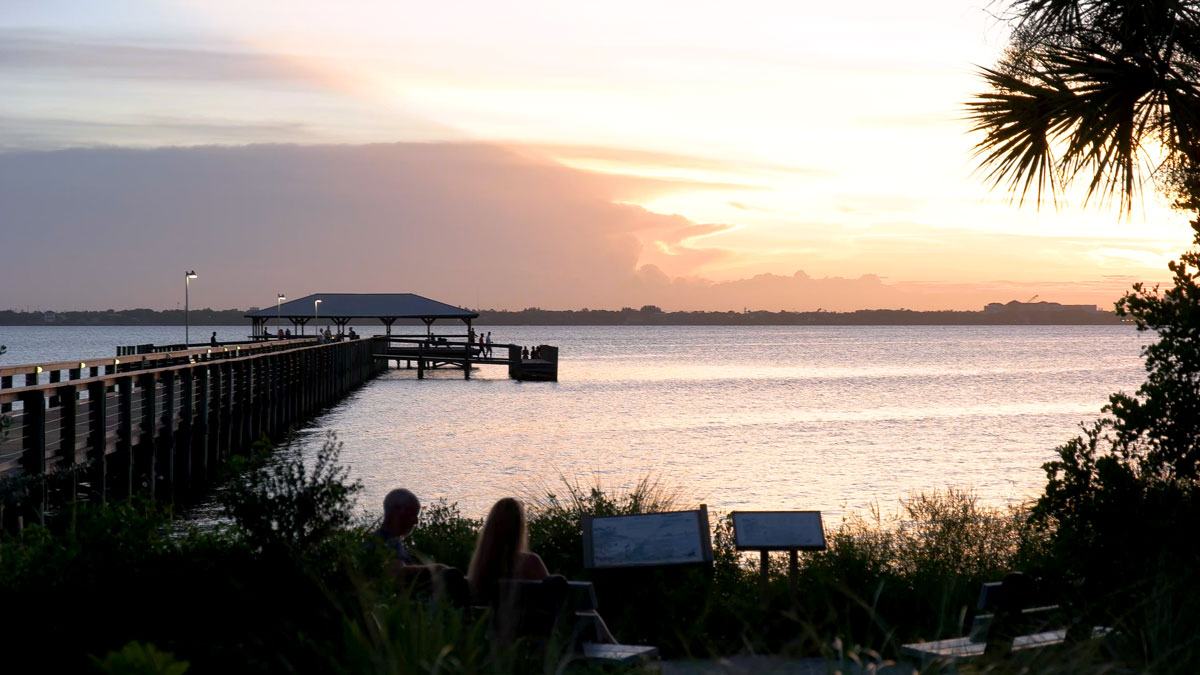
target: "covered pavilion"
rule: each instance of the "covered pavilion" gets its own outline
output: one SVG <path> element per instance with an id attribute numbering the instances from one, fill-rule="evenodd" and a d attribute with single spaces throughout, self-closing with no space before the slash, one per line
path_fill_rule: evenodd
<path id="1" fill-rule="evenodd" d="M 294 300 L 284 302 L 246 314 L 252 320 L 252 337 L 257 340 L 271 337 L 265 325 L 271 319 L 290 320 L 298 334 L 303 334 L 304 327 L 309 321 L 328 320 L 337 325 L 339 334 L 343 332 L 346 324 L 357 319 L 378 319 L 385 325 L 387 335 L 392 336 L 392 324 L 399 319 L 417 319 L 426 325 L 426 336 L 432 335 L 432 324 L 439 319 L 462 320 L 470 333 L 472 320 L 478 318 L 479 313 L 410 293 L 316 293 Z"/>

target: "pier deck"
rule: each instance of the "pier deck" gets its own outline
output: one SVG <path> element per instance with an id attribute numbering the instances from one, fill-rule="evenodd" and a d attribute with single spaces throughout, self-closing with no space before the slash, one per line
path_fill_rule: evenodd
<path id="1" fill-rule="evenodd" d="M 373 341 L 368 339 L 321 344 L 309 339 L 122 356 L 99 360 L 24 365 L 0 368 L 0 411 L 5 423 L 0 429 L 0 478 L 8 487 L 0 497 L 0 519 L 11 528 L 18 517 L 27 522 L 42 522 L 49 502 L 86 499 L 100 502 L 144 493 L 151 498 L 172 501 L 210 482 L 223 459 L 263 437 L 279 440 L 284 434 L 380 372 L 386 365 L 373 357 Z"/>

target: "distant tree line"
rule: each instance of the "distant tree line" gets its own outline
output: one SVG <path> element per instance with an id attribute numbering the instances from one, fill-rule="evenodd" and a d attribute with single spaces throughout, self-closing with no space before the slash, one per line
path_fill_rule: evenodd
<path id="1" fill-rule="evenodd" d="M 0 325 L 14 326 L 49 325 L 85 326 L 89 325 L 120 326 L 145 325 L 156 326 L 185 325 L 184 310 L 168 310 L 160 311 L 143 308 L 122 310 L 56 312 L 0 310 Z M 249 322 L 244 316 L 248 311 L 237 309 L 215 310 L 207 308 L 192 310 L 188 314 L 188 319 L 192 325 L 238 325 Z"/>
<path id="2" fill-rule="evenodd" d="M 536 325 L 905 325 L 1098 325 L 1122 323 L 1114 312 L 1102 312 L 1079 306 L 1054 306 L 1035 309 L 1031 306 L 1009 305 L 989 311 L 918 311 L 903 309 L 858 310 L 853 312 L 807 311 L 745 311 L 741 312 L 691 311 L 666 312 L 653 304 L 636 309 L 627 306 L 619 310 L 547 310 L 534 307 L 517 311 L 481 310 L 477 325 L 500 326 Z M 184 325 L 183 310 L 130 309 L 97 311 L 53 312 L 0 310 L 0 325 L 58 325 L 75 326 L 98 325 Z M 190 310 L 191 325 L 238 325 L 249 322 L 244 315 L 251 310 L 215 310 L 207 309 Z M 397 321 L 398 325 L 413 322 Z"/>
<path id="3" fill-rule="evenodd" d="M 1065 306 L 1060 309 L 1027 310 L 1008 307 L 993 311 L 925 311 L 880 309 L 845 312 L 814 311 L 806 312 L 782 311 L 749 311 L 737 312 L 693 311 L 665 312 L 652 304 L 638 309 L 627 307 L 618 310 L 573 310 L 563 311 L 529 308 L 518 311 L 483 310 L 476 323 L 483 325 L 808 325 L 1010 325 L 1033 324 L 1056 325 L 1097 325 L 1122 323 L 1115 313 Z"/>

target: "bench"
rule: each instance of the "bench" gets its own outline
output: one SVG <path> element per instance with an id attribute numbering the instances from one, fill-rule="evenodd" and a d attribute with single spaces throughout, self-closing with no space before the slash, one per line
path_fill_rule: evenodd
<path id="1" fill-rule="evenodd" d="M 498 599 L 492 604 L 493 630 L 502 640 L 511 641 L 520 638 L 530 639 L 539 648 L 558 646 L 566 646 L 574 658 L 617 664 L 636 663 L 658 657 L 657 648 L 650 646 L 628 645 L 590 642 L 584 638 L 594 629 L 597 605 L 594 589 L 590 582 L 570 581 L 559 575 L 552 575 L 540 581 L 522 580 L 501 580 Z"/>
<path id="2" fill-rule="evenodd" d="M 901 651 L 903 655 L 925 664 L 975 658 L 1004 659 L 1014 652 L 1059 645 L 1068 641 L 1069 621 L 1064 611 L 1057 605 L 1032 606 L 1034 595 L 1032 581 L 1020 572 L 1008 574 L 1002 582 L 989 582 L 982 585 L 976 612 L 966 636 L 935 641 L 902 645 Z M 1106 628 L 1095 627 L 1084 635 L 1084 639 L 1102 637 L 1110 631 Z"/>

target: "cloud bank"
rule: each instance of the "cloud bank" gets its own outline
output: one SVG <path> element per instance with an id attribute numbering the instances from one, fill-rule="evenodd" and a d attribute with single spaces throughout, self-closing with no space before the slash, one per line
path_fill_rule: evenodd
<path id="1" fill-rule="evenodd" d="M 621 200 L 679 188 L 666 182 L 584 172 L 491 145 L 466 143 L 409 143 L 352 146 L 262 145 L 141 150 L 109 148 L 0 153 L 0 308 L 32 306 L 57 309 L 168 308 L 182 304 L 182 272 L 195 267 L 200 277 L 192 287 L 192 306 L 233 307 L 268 306 L 279 291 L 295 298 L 311 292 L 415 292 L 455 304 L 481 308 L 613 308 L 656 304 L 668 309 L 750 309 L 971 308 L 1026 292 L 1031 284 L 974 286 L 890 284 L 875 275 L 816 279 L 801 272 L 716 282 L 685 273 L 732 252 L 703 243 L 736 223 L 694 223 L 680 216 L 656 214 Z M 1061 292 L 1053 300 L 1107 302 L 1120 293 L 1124 279 Z M 655 260 L 668 260 L 679 273 L 669 276 Z"/>

